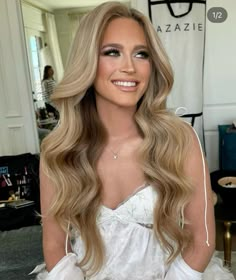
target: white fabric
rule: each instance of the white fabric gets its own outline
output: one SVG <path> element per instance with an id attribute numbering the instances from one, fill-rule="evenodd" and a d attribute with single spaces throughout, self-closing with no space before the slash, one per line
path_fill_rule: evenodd
<path id="1" fill-rule="evenodd" d="M 73 253 L 69 253 L 69 254 L 63 257 L 52 270 L 48 273 L 45 269 L 45 264 L 40 265 L 35 268 L 30 274 L 33 274 L 38 273 L 36 280 L 75 280 L 73 279 L 80 280 L 84 280 L 84 276 L 82 270 L 76 265 L 77 261 L 77 256 Z"/>
<path id="2" fill-rule="evenodd" d="M 97 220 L 106 249 L 106 255 L 105 264 L 97 275 L 85 278 L 87 280 L 178 280 L 235 280 L 234 276 L 222 267 L 222 261 L 214 256 L 204 273 L 198 272 L 189 267 L 180 256 L 169 267 L 165 265 L 166 255 L 161 245 L 155 237 L 152 229 L 153 219 L 153 211 L 157 195 L 152 186 L 143 186 L 138 188 L 136 192 L 121 204 L 115 210 L 102 206 L 99 214 Z M 37 278 L 40 279 L 52 280 L 65 279 L 76 279 L 81 280 L 81 271 L 77 268 L 78 272 L 74 271 L 74 264 L 76 260 L 80 261 L 83 257 L 84 251 L 83 243 L 79 235 L 78 235 L 72 244 L 73 251 L 77 254 L 77 258 L 75 258 L 69 263 L 63 259 L 50 273 L 50 278 Z M 74 272 L 79 273 L 75 278 Z M 71 271 L 72 275 L 67 277 Z"/>
<path id="3" fill-rule="evenodd" d="M 205 22 L 205 4 L 194 3 L 191 12 L 184 17 L 176 18 L 171 15 L 166 3 L 163 4 L 151 5 L 152 19 L 153 24 L 169 56 L 174 72 L 174 85 L 171 93 L 168 99 L 168 103 L 169 107 L 178 107 L 183 106 L 187 108 L 189 113 L 197 113 L 202 112 L 202 104 L 203 72 L 204 44 Z M 172 3 L 171 6 L 176 15 L 182 14 L 188 11 L 190 3 L 180 3 Z"/>
<path id="4" fill-rule="evenodd" d="M 168 97 L 167 102 L 168 108 L 176 108 L 182 106 L 187 108 L 186 114 L 199 113 L 203 111 L 203 74 L 204 52 L 205 30 L 205 3 L 193 3 L 192 10 L 185 16 L 178 18 L 172 16 L 167 4 L 168 1 L 154 0 L 150 3 L 155 3 L 150 6 L 153 25 L 159 36 L 169 57 L 174 73 L 174 84 L 171 93 Z M 189 9 L 190 3 L 180 1 L 176 1 L 177 3 L 170 4 L 175 15 L 181 15 L 186 13 Z M 194 126 L 198 133 L 202 144 L 204 143 L 203 138 L 203 117 L 196 117 Z"/>
<path id="5" fill-rule="evenodd" d="M 164 279 L 167 280 L 198 280 L 203 279 L 203 273 L 201 273 L 193 269 L 180 257 L 176 259 L 167 272 L 167 273 Z M 211 279 L 216 279 L 214 278 L 208 278 Z"/>

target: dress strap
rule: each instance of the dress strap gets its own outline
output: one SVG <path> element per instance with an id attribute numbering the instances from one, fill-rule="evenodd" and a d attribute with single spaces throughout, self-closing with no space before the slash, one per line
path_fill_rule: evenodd
<path id="1" fill-rule="evenodd" d="M 206 179 L 206 174 L 205 165 L 205 161 L 201 144 L 199 137 L 197 133 L 193 127 L 192 128 L 198 140 L 199 145 L 201 153 L 203 168 L 203 174 L 204 196 L 205 201 L 204 212 L 204 219 L 206 235 L 206 242 L 207 246 L 210 246 L 209 241 L 209 235 L 207 223 L 207 208 L 208 204 L 207 200 L 207 196 Z"/>
<path id="2" fill-rule="evenodd" d="M 68 221 L 67 230 L 66 234 L 65 249 L 66 255 L 68 255 L 69 254 L 68 249 L 69 235 L 70 225 L 70 221 Z"/>

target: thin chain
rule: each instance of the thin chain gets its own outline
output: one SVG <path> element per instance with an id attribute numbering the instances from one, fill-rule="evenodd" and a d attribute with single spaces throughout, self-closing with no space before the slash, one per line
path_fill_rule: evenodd
<path id="1" fill-rule="evenodd" d="M 118 152 L 120 151 L 115 152 L 111 149 L 109 149 L 113 155 L 113 159 L 116 160 L 118 159 Z"/>
<path id="2" fill-rule="evenodd" d="M 113 159 L 116 160 L 119 158 L 119 153 L 121 149 L 123 146 L 122 144 L 116 152 L 112 149 L 111 148 L 107 148 L 112 154 L 113 155 Z M 125 139 L 129 138 L 131 136 L 127 136 Z"/>
<path id="3" fill-rule="evenodd" d="M 112 149 L 111 148 L 107 148 L 112 154 L 113 155 L 113 159 L 116 160 L 118 159 L 118 154 L 120 151 L 122 147 L 122 145 L 116 152 Z"/>

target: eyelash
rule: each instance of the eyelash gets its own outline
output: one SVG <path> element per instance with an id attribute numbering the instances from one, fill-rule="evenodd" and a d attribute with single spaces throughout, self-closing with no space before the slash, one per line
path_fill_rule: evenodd
<path id="1" fill-rule="evenodd" d="M 109 50 L 105 50 L 102 54 L 105 56 L 119 56 L 120 54 L 119 50 L 115 49 L 107 49 Z"/>
<path id="2" fill-rule="evenodd" d="M 102 55 L 107 56 L 111 56 L 116 57 L 120 56 L 120 51 L 116 49 L 109 49 L 104 51 L 103 51 Z M 144 51 L 140 51 L 136 53 L 135 52 L 135 57 L 143 59 L 148 59 L 149 57 L 149 56 L 148 52 Z"/>
<path id="3" fill-rule="evenodd" d="M 148 59 L 149 57 L 149 56 L 148 52 L 144 51 L 138 51 L 140 52 L 136 53 L 136 57 L 137 56 L 140 58 L 144 59 Z"/>

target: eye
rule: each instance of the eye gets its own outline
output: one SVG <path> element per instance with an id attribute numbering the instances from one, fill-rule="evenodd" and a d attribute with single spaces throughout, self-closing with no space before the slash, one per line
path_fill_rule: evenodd
<path id="1" fill-rule="evenodd" d="M 102 53 L 102 55 L 107 56 L 115 56 L 116 57 L 120 55 L 120 54 L 119 50 L 115 49 L 107 49 L 109 50 L 104 50 Z"/>
<path id="2" fill-rule="evenodd" d="M 149 53 L 146 51 L 140 51 L 136 53 L 135 56 L 135 57 L 144 59 L 148 59 L 149 57 Z"/>

